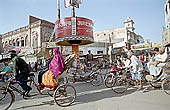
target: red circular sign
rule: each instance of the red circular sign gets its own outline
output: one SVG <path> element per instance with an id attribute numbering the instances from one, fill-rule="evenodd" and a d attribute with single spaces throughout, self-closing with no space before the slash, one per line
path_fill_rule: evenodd
<path id="1" fill-rule="evenodd" d="M 93 24 L 92 20 L 86 18 L 80 17 L 69 17 L 59 20 L 56 21 L 56 30 L 55 32 L 56 38 L 64 37 L 79 36 L 84 36 L 93 37 Z"/>

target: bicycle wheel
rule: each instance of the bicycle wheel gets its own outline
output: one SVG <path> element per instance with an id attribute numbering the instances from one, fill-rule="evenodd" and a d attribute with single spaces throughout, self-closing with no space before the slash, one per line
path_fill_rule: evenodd
<path id="1" fill-rule="evenodd" d="M 119 94 L 123 93 L 127 90 L 128 86 L 128 81 L 127 83 L 126 79 L 120 77 L 116 77 L 115 79 L 115 83 L 113 84 L 112 89 L 113 91 Z"/>
<path id="2" fill-rule="evenodd" d="M 170 76 L 168 77 L 166 77 L 162 82 L 162 88 L 166 94 L 170 95 Z"/>
<path id="3" fill-rule="evenodd" d="M 14 93 L 10 90 L 9 89 L 6 93 L 5 88 L 0 88 L 0 108 L 1 110 L 5 110 L 9 109 L 12 104 L 13 103 L 15 98 Z"/>
<path id="4" fill-rule="evenodd" d="M 56 104 L 62 107 L 70 106 L 75 100 L 76 98 L 76 92 L 75 88 L 71 85 L 67 84 L 62 84 L 64 85 L 60 85 L 54 92 L 54 96 L 53 94 L 54 98 L 54 100 Z"/>
<path id="5" fill-rule="evenodd" d="M 154 82 L 153 79 L 154 77 L 151 75 L 146 75 L 145 79 L 147 80 L 152 87 L 157 88 L 161 88 L 161 83 L 160 82 L 155 80 Z"/>
<path id="6" fill-rule="evenodd" d="M 100 86 L 102 84 L 103 80 L 101 75 L 98 74 L 100 73 L 94 73 L 91 77 L 91 84 L 94 86 Z"/>
<path id="7" fill-rule="evenodd" d="M 115 82 L 116 82 L 115 77 L 109 76 L 107 76 L 105 80 L 105 86 L 108 88 L 112 88 L 110 87 L 114 86 Z"/>

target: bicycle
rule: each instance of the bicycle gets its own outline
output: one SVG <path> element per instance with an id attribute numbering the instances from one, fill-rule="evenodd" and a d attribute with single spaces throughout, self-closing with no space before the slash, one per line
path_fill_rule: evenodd
<path id="1" fill-rule="evenodd" d="M 87 71 L 83 71 L 82 69 L 76 68 L 70 68 L 68 71 L 69 74 L 68 75 L 66 78 L 66 79 L 68 83 L 73 82 L 71 83 L 80 82 L 88 82 L 86 83 L 90 82 L 93 86 L 100 86 L 102 84 L 103 80 L 101 75 L 100 75 L 98 70 L 100 69 L 95 67 L 97 66 L 95 66 L 91 69 L 93 70 Z"/>
<path id="2" fill-rule="evenodd" d="M 0 87 L 0 109 L 2 110 L 6 110 L 10 108 L 15 99 L 15 97 L 14 93 L 10 90 L 8 89 L 7 91 L 4 87 Z"/>
<path id="3" fill-rule="evenodd" d="M 116 81 L 116 77 L 118 81 L 118 78 L 122 73 L 124 69 L 124 68 L 119 69 L 121 68 L 117 68 L 117 67 L 116 63 L 113 63 L 110 68 L 110 70 L 107 74 L 106 72 L 105 81 L 105 86 L 108 88 L 110 88 L 114 86 Z"/>
<path id="4" fill-rule="evenodd" d="M 164 92 L 169 95 L 170 95 L 170 72 L 168 72 L 168 74 L 162 82 L 161 87 L 162 85 L 162 90 L 164 90 Z"/>
<path id="5" fill-rule="evenodd" d="M 10 107 L 15 100 L 15 96 L 13 92 L 14 91 L 15 91 L 20 94 L 23 98 L 23 99 L 27 99 L 31 96 L 27 96 L 23 91 L 19 89 L 19 83 L 21 83 L 15 80 L 14 81 L 12 76 L 6 83 L 6 86 L 0 87 L 0 92 L 1 90 L 0 95 L 1 95 L 0 102 L 1 103 L 3 103 L 5 98 L 6 100 L 10 99 L 12 101 L 8 102 L 8 106 L 7 104 L 3 104 L 0 106 L 4 108 L 3 109 L 7 110 L 9 107 L 10 109 Z M 30 72 L 32 73 L 29 73 L 29 76 L 27 80 L 24 80 L 29 83 L 30 83 L 30 86 L 33 84 L 37 89 L 40 94 L 41 94 L 41 92 L 39 88 L 38 87 L 38 86 L 34 80 L 35 76 L 34 73 Z M 7 95 L 10 94 L 10 98 L 7 98 Z"/>
<path id="6" fill-rule="evenodd" d="M 112 73 L 109 75 L 108 76 L 105 81 L 105 83 L 106 87 L 110 88 L 116 93 L 120 94 L 126 92 L 129 87 L 138 86 L 139 84 L 139 80 L 135 79 L 137 80 L 132 79 L 132 77 L 129 69 L 125 69 L 125 71 L 123 73 L 125 74 L 121 75 L 115 75 Z M 145 80 L 143 79 L 144 75 L 142 75 L 142 80 Z M 144 71 L 141 73 L 144 74 Z M 117 72 L 119 72 L 118 70 Z"/>
<path id="7" fill-rule="evenodd" d="M 126 75 L 122 75 L 122 74 L 124 70 L 124 68 L 120 69 L 122 70 L 116 69 L 114 71 L 110 71 L 108 75 L 106 76 L 105 81 L 105 86 L 108 88 L 110 88 L 115 92 L 119 94 L 124 92 L 128 89 L 127 88 L 126 84 L 127 86 L 126 81 L 127 83 L 126 78 L 127 76 Z M 127 73 L 127 71 L 124 72 Z"/>

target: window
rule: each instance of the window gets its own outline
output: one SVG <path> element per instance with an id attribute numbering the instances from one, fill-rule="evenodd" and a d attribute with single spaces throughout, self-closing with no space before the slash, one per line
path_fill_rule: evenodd
<path id="1" fill-rule="evenodd" d="M 28 46 L 29 42 L 28 44 L 29 39 L 28 41 L 28 35 L 26 35 L 25 40 L 25 46 Z"/>
<path id="2" fill-rule="evenodd" d="M 10 39 L 9 44 L 10 45 L 12 45 L 12 41 Z"/>
<path id="3" fill-rule="evenodd" d="M 13 40 L 12 45 L 15 46 L 15 40 Z"/>
<path id="4" fill-rule="evenodd" d="M 83 51 L 79 51 L 80 54 L 83 55 Z"/>
<path id="5" fill-rule="evenodd" d="M 97 51 L 97 54 L 103 54 L 103 51 Z"/>
<path id="6" fill-rule="evenodd" d="M 7 42 L 6 40 L 5 45 L 8 45 L 8 41 Z"/>
<path id="7" fill-rule="evenodd" d="M 24 38 L 22 36 L 21 41 L 21 46 L 24 47 Z"/>
<path id="8" fill-rule="evenodd" d="M 20 44 L 19 39 L 17 39 L 16 42 L 16 46 L 19 46 Z"/>

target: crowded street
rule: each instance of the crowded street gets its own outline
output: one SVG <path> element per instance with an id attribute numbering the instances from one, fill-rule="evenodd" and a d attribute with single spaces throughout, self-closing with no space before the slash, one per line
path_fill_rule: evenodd
<path id="1" fill-rule="evenodd" d="M 170 0 L 0 0 L 0 110 L 170 110 Z"/>
<path id="2" fill-rule="evenodd" d="M 112 89 L 107 88 L 103 85 L 96 87 L 95 87 L 88 83 L 77 83 L 72 85 L 76 86 L 75 87 L 77 91 L 77 96 L 76 100 L 74 104 L 68 107 L 60 107 L 54 103 L 54 102 L 53 98 L 48 96 L 49 95 L 39 95 L 36 90 L 31 91 L 32 96 L 34 94 L 36 95 L 30 99 L 26 100 L 22 99 L 22 97 L 17 95 L 16 96 L 16 100 L 10 109 L 11 110 L 55 110 L 53 109 L 62 110 L 81 110 L 79 109 L 86 110 L 106 110 L 110 109 L 115 110 L 127 110 L 127 108 L 130 110 L 169 110 L 170 108 L 169 104 L 170 100 L 169 95 L 165 94 L 162 90 L 158 89 L 156 90 L 151 88 L 149 92 L 142 93 L 144 92 L 142 90 L 138 91 L 134 88 L 129 89 L 129 90 L 122 94 L 117 94 L 111 90 Z"/>

